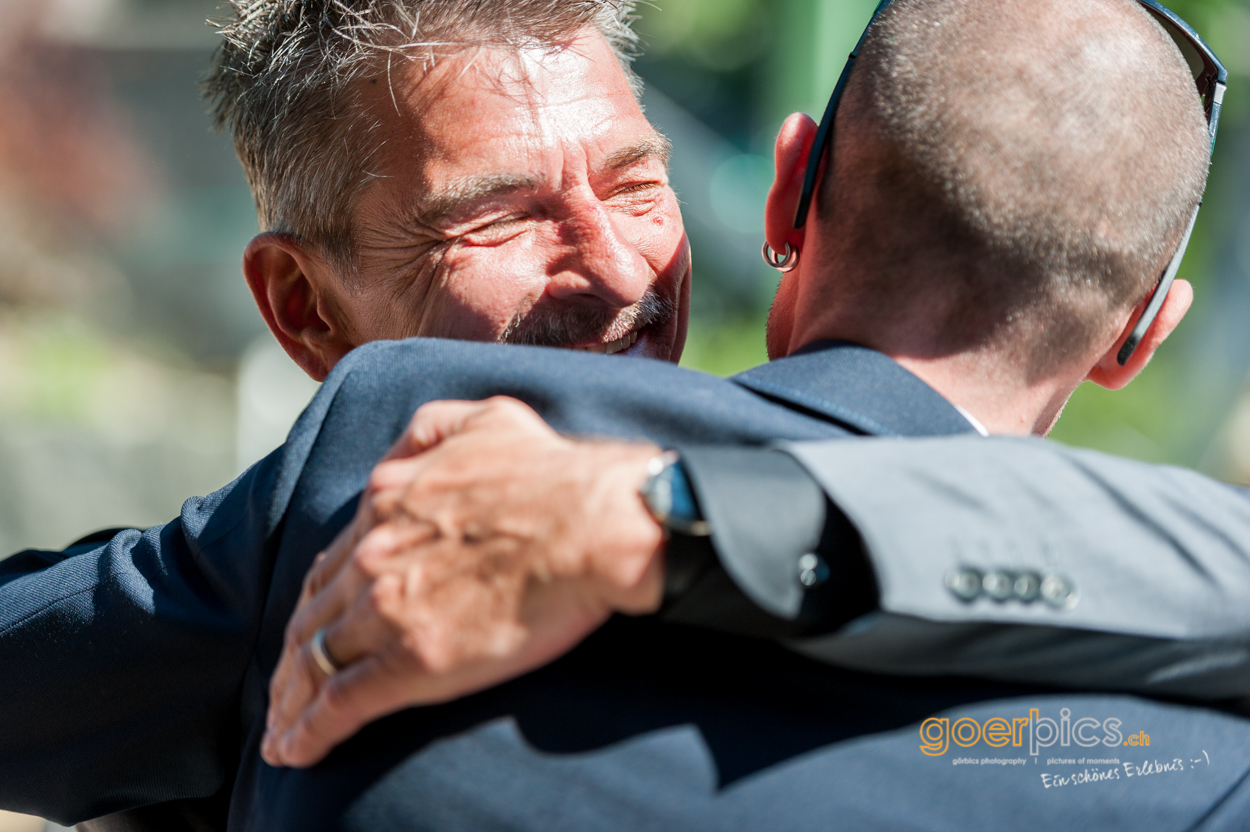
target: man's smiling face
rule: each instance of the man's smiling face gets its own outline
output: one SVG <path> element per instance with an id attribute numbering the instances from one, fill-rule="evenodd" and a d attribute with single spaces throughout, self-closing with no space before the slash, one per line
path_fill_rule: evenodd
<path id="1" fill-rule="evenodd" d="M 343 330 L 352 342 L 420 336 L 586 348 L 677 361 L 684 343 L 690 278 L 690 255 L 676 199 L 667 178 L 667 141 L 647 122 L 611 50 L 597 33 L 587 32 L 560 49 L 469 51 L 441 60 L 428 72 L 421 63 L 396 59 L 391 75 L 365 81 L 370 108 L 380 121 L 383 144 L 366 169 L 374 177 L 356 207 L 358 276 L 345 282 L 336 300 Z"/>

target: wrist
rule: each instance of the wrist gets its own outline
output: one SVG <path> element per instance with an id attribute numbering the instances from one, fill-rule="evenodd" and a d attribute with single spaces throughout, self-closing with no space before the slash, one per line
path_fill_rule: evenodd
<path id="1" fill-rule="evenodd" d="M 601 544 L 592 550 L 590 567 L 613 610 L 629 614 L 648 614 L 659 610 L 663 599 L 665 534 L 663 528 L 648 510 L 638 491 L 648 477 L 648 465 L 660 452 L 659 448 L 649 445 L 611 444 L 595 446 L 591 467 L 592 477 L 589 482 L 593 511 L 590 515 L 599 526 L 595 533 Z"/>

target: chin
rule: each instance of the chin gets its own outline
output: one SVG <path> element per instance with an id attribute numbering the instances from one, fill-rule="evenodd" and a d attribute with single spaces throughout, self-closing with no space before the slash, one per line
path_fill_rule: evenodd
<path id="1" fill-rule="evenodd" d="M 684 349 L 688 328 L 690 292 L 690 276 L 688 271 L 677 292 L 676 309 L 668 320 L 650 325 L 639 331 L 638 341 L 630 348 L 618 354 L 630 357 L 640 357 L 669 362 L 675 364 L 679 362 Z"/>

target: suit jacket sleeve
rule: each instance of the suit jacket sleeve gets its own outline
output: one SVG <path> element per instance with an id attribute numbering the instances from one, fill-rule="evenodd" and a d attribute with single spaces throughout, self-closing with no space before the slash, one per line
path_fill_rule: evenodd
<path id="1" fill-rule="evenodd" d="M 289 497 L 340 381 L 333 376 L 299 421 L 285 445 L 220 492 L 187 501 L 178 519 L 149 531 L 125 530 L 106 541 L 58 552 L 26 551 L 0 562 L 0 809 L 27 812 L 68 824 L 162 801 L 212 796 L 228 784 L 239 762 L 239 695 L 249 668 L 271 579 L 273 549 Z"/>
<path id="2" fill-rule="evenodd" d="M 222 788 L 237 741 L 226 727 L 246 660 L 254 616 L 248 612 L 256 584 L 245 564 L 227 555 L 236 538 L 228 529 L 215 540 L 198 537 L 217 502 L 229 510 L 258 474 L 254 472 L 210 499 L 188 501 L 179 519 L 150 531 L 124 530 L 105 544 L 56 552 L 22 552 L 0 563 L 0 771 L 0 807 L 37 814 L 69 823 L 172 797 L 204 797 Z"/>
<path id="3" fill-rule="evenodd" d="M 953 674 L 1218 700 L 1244 698 L 1250 690 L 1250 502 L 1246 491 L 1183 469 L 1149 465 L 1038 440 L 980 437 L 909 441 L 879 439 L 795 444 L 786 447 L 810 472 L 854 526 L 869 557 L 878 588 L 878 609 L 826 636 L 794 642 L 796 647 L 814 657 L 870 671 L 913 674 Z M 1050 601 L 1024 583 L 1016 593 L 1010 581 L 1020 577 L 1052 578 Z M 987 592 L 991 576 L 999 578 L 1002 592 Z"/>

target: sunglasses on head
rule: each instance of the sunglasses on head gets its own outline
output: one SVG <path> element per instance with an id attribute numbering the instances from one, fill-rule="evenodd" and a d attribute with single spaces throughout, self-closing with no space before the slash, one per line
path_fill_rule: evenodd
<path id="1" fill-rule="evenodd" d="M 1214 53 L 1191 27 L 1170 10 L 1154 0 L 1136 0 L 1163 28 L 1177 45 L 1193 74 L 1207 120 L 1212 149 L 1215 142 L 1221 106 L 1227 83 L 1227 71 Z M 794 225 L 798 229 L 805 225 L 815 190 L 821 162 L 830 143 L 837 111 L 857 55 L 873 25 L 893 0 L 882 0 L 843 69 L 836 84 L 819 126 L 809 157 Z M 1118 364 L 1126 364 L 1156 317 L 1169 291 L 1181 264 L 1196 222 L 1201 203 L 1194 211 L 1181 243 L 1153 292 L 1143 313 L 1117 355 Z"/>

